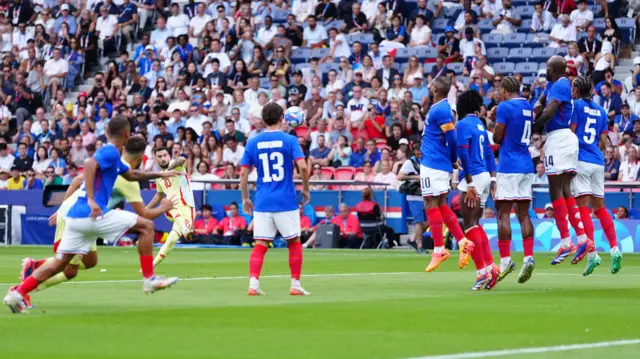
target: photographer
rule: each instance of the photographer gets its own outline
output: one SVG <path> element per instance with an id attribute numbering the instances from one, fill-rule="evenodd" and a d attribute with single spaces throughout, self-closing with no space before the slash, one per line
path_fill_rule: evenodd
<path id="1" fill-rule="evenodd" d="M 408 158 L 398 172 L 397 179 L 400 181 L 404 181 L 399 188 L 399 192 L 405 194 L 415 223 L 415 234 L 413 240 L 408 240 L 407 244 L 415 248 L 418 253 L 425 253 L 422 243 L 422 236 L 425 230 L 426 226 L 425 210 L 420 187 L 420 166 L 419 162 L 421 155 L 420 146 L 421 142 L 415 142 L 413 146 L 413 155 L 409 160 Z"/>
<path id="2" fill-rule="evenodd" d="M 359 131 L 366 131 L 369 139 L 385 139 L 385 121 L 384 117 L 380 111 L 376 110 L 376 106 L 370 103 L 367 107 L 367 110 L 359 127 Z"/>

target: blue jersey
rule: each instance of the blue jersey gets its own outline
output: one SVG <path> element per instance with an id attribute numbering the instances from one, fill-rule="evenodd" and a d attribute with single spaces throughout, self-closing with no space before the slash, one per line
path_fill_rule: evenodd
<path id="1" fill-rule="evenodd" d="M 87 184 L 83 182 L 78 199 L 68 212 L 67 216 L 71 218 L 88 218 L 91 212 L 86 196 L 85 185 L 94 185 L 94 200 L 101 209 L 104 215 L 109 211 L 108 205 L 117 177 L 121 174 L 129 171 L 129 166 L 121 160 L 120 153 L 113 144 L 106 144 L 96 151 L 93 157 L 98 162 L 98 168 L 96 171 L 94 184 Z"/>
<path id="2" fill-rule="evenodd" d="M 423 166 L 433 169 L 449 172 L 453 172 L 452 161 L 449 156 L 447 146 L 441 126 L 449 123 L 453 125 L 454 121 L 452 111 L 447 99 L 444 99 L 433 105 L 432 105 L 426 117 L 422 137 L 421 151 L 422 155 L 420 162 Z"/>
<path id="3" fill-rule="evenodd" d="M 546 102 L 553 101 L 557 101 L 559 104 L 559 108 L 553 116 L 552 119 L 547 122 L 545 128 L 548 133 L 557 130 L 570 128 L 571 119 L 573 110 L 573 104 L 570 81 L 566 77 L 562 77 L 555 82 L 549 82 L 545 91 L 546 98 Z"/>
<path id="4" fill-rule="evenodd" d="M 468 161 L 464 159 L 462 155 L 463 151 L 460 151 L 461 155 L 460 158 L 463 165 L 463 169 L 464 173 L 474 176 L 484 172 L 489 172 L 490 170 L 487 165 L 487 159 L 492 153 L 486 129 L 481 120 L 476 115 L 469 115 L 456 124 L 457 143 L 460 148 L 467 148 L 468 157 Z"/>
<path id="5" fill-rule="evenodd" d="M 254 165 L 257 170 L 257 189 L 255 199 L 255 212 L 280 212 L 298 210 L 298 204 L 293 180 L 294 170 L 294 161 L 305 158 L 296 137 L 292 136 L 281 131 L 269 131 L 249 140 L 246 147 L 240 165 L 249 168 Z"/>
<path id="6" fill-rule="evenodd" d="M 607 111 L 602 107 L 592 101 L 586 101 L 582 99 L 574 101 L 574 111 L 571 123 L 576 125 L 576 135 L 579 141 L 579 155 L 578 160 L 585 162 L 604 166 L 604 158 L 599 146 L 600 135 L 608 133 L 608 120 Z"/>
<path id="7" fill-rule="evenodd" d="M 501 102 L 498 106 L 496 114 L 496 122 L 504 126 L 504 134 L 500 148 L 497 170 L 500 173 L 534 173 L 534 168 L 528 148 L 530 141 L 532 130 L 532 112 L 533 107 L 525 98 L 517 98 Z"/>

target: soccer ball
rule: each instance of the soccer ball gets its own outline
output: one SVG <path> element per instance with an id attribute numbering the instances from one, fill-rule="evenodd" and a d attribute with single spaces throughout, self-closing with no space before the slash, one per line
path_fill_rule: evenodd
<path id="1" fill-rule="evenodd" d="M 289 107 L 285 112 L 284 116 L 284 120 L 288 123 L 290 127 L 295 128 L 303 124 L 304 122 L 304 112 L 300 107 L 294 106 L 293 107 Z"/>

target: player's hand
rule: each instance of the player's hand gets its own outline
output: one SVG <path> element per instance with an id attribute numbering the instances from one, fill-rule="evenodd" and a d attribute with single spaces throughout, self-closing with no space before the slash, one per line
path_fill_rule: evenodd
<path id="1" fill-rule="evenodd" d="M 166 212 L 172 209 L 175 205 L 175 201 L 169 198 L 165 198 L 161 200 L 160 206 L 164 212 Z"/>
<path id="2" fill-rule="evenodd" d="M 90 217 L 93 220 L 95 220 L 104 213 L 102 211 L 101 209 L 94 200 L 88 200 L 88 204 L 91 210 Z"/>
<path id="3" fill-rule="evenodd" d="M 497 187 L 496 181 L 492 181 L 490 187 L 490 193 L 493 200 L 495 201 L 495 195 Z"/>
<path id="4" fill-rule="evenodd" d="M 302 192 L 303 200 L 303 205 L 306 205 L 310 203 L 310 193 L 308 191 L 304 191 Z"/>
<path id="5" fill-rule="evenodd" d="M 475 188 L 476 187 L 468 187 L 466 194 L 465 200 L 464 200 L 466 205 L 470 208 L 475 208 L 477 201 L 477 192 Z"/>
<path id="6" fill-rule="evenodd" d="M 56 223 L 57 216 L 57 212 L 56 212 L 49 217 L 48 222 L 49 226 L 54 226 Z"/>
<path id="7" fill-rule="evenodd" d="M 243 211 L 249 215 L 252 215 L 253 211 L 253 205 L 252 201 L 248 198 L 242 200 Z"/>
<path id="8" fill-rule="evenodd" d="M 457 160 L 456 162 L 452 163 L 452 167 L 453 169 L 457 169 L 459 168 L 459 164 Z"/>

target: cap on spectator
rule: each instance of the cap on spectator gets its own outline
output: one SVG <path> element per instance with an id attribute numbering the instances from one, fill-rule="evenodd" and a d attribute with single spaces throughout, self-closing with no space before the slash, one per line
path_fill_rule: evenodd
<path id="1" fill-rule="evenodd" d="M 69 5 L 65 3 L 64 3 L 60 6 L 60 10 L 63 11 L 69 11 Z"/>
<path id="2" fill-rule="evenodd" d="M 453 26 L 449 25 L 445 27 L 445 33 L 450 32 L 454 32 L 455 34 L 456 30 Z"/>
<path id="3" fill-rule="evenodd" d="M 401 138 L 398 143 L 400 144 L 398 145 L 409 145 L 409 141 L 405 138 Z"/>
<path id="4" fill-rule="evenodd" d="M 208 102 L 204 102 L 203 104 L 203 108 L 208 109 L 211 107 L 211 103 L 207 101 Z"/>
<path id="5" fill-rule="evenodd" d="M 359 74 L 359 75 L 363 75 L 363 71 L 362 67 L 359 67 L 355 69 L 354 68 L 353 73 L 354 75 Z"/>
<path id="6" fill-rule="evenodd" d="M 414 80 L 418 80 L 416 79 L 422 80 L 423 78 L 423 74 L 419 72 L 413 75 L 413 77 Z"/>
<path id="7" fill-rule="evenodd" d="M 640 56 L 638 56 L 633 59 L 633 64 L 636 65 L 640 65 Z"/>
<path id="8" fill-rule="evenodd" d="M 301 70 L 297 70 L 293 72 L 293 75 L 296 75 L 303 76 L 303 74 Z"/>
<path id="9" fill-rule="evenodd" d="M 77 95 L 78 100 L 80 97 L 84 97 L 87 98 L 88 96 L 87 92 L 79 92 L 78 97 Z"/>
<path id="10" fill-rule="evenodd" d="M 526 84 L 522 86 L 522 92 L 530 92 L 531 90 L 531 86 L 528 84 Z"/>
<path id="11" fill-rule="evenodd" d="M 621 108 L 626 108 L 624 107 L 629 108 L 630 108 L 629 104 L 626 102 L 624 102 L 621 106 Z"/>
<path id="12" fill-rule="evenodd" d="M 291 87 L 293 88 L 289 89 L 289 95 L 298 95 L 298 93 L 299 93 L 297 88 L 295 87 Z"/>
<path id="13" fill-rule="evenodd" d="M 47 142 L 50 143 L 51 143 L 51 141 L 49 137 L 47 136 L 46 136 L 42 138 L 41 141 L 43 143 Z"/>
<path id="14" fill-rule="evenodd" d="M 148 45 L 145 47 L 145 51 L 154 51 L 155 49 L 152 45 Z"/>
<path id="15" fill-rule="evenodd" d="M 547 203 L 544 208 L 545 210 L 549 209 L 553 209 L 554 208 L 552 203 Z"/>

